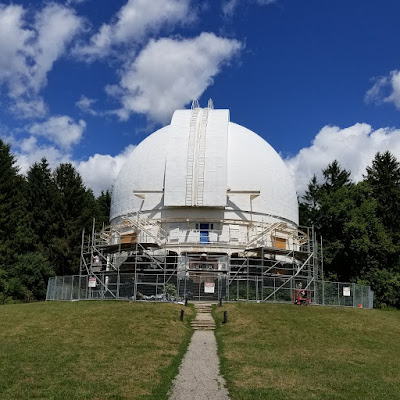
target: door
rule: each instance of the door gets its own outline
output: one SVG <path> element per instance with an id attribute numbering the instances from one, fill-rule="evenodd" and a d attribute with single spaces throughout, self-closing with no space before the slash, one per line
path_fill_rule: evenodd
<path id="1" fill-rule="evenodd" d="M 202 224 L 201 222 L 200 227 L 200 243 L 209 243 L 209 224 Z"/>

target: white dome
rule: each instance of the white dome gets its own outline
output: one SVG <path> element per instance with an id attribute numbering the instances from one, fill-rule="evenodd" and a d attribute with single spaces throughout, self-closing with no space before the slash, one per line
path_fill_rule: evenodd
<path id="1" fill-rule="evenodd" d="M 298 202 L 293 180 L 291 174 L 278 154 L 268 143 L 255 133 L 237 124 L 229 122 L 229 110 L 198 109 L 176 111 L 170 124 L 155 132 L 140 143 L 123 166 L 114 185 L 110 217 L 111 221 L 125 214 L 140 211 L 148 214 L 150 218 L 167 208 L 182 213 L 190 213 L 190 206 L 198 218 L 202 209 L 205 213 L 210 209 L 231 210 L 237 219 L 250 217 L 260 221 L 267 216 L 298 224 Z M 240 216 L 240 211 L 246 212 L 246 217 Z"/>

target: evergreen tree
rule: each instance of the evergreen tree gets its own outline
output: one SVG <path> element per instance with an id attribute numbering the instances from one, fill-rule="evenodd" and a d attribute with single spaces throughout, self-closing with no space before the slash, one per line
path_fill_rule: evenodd
<path id="1" fill-rule="evenodd" d="M 36 242 L 35 250 L 39 251 L 48 256 L 50 243 L 56 232 L 58 222 L 60 217 L 59 213 L 60 211 L 57 206 L 57 188 L 53 179 L 47 160 L 43 158 L 40 163 L 34 163 L 27 173 L 27 205 L 30 215 L 30 222 L 32 231 L 35 236 Z"/>
<path id="2" fill-rule="evenodd" d="M 299 207 L 300 225 L 305 226 L 313 226 L 318 229 L 319 223 L 318 219 L 319 217 L 319 211 L 321 199 L 321 186 L 317 180 L 316 175 L 313 175 L 312 179 L 308 185 L 308 188 L 305 194 L 302 198 L 303 202 L 300 202 Z"/>
<path id="3" fill-rule="evenodd" d="M 6 144 L 0 138 L 0 292 L 5 293 L 7 289 L 6 282 L 12 274 L 13 269 L 18 253 L 24 250 L 25 244 L 28 238 L 24 237 L 24 226 L 26 211 L 24 200 L 24 180 L 18 173 L 18 169 L 15 165 L 16 161 L 10 150 L 10 146 Z"/>
<path id="4" fill-rule="evenodd" d="M 97 208 L 96 225 L 96 229 L 99 230 L 103 228 L 103 226 L 107 226 L 109 223 L 110 214 L 111 200 L 111 193 L 108 189 L 106 192 L 102 191 L 100 195 L 96 200 Z"/>
<path id="5" fill-rule="evenodd" d="M 337 160 L 335 160 L 330 164 L 328 165 L 326 169 L 322 170 L 325 181 L 322 187 L 328 194 L 333 191 L 345 186 L 349 186 L 351 184 L 350 179 L 351 172 L 341 168 Z"/>
<path id="6" fill-rule="evenodd" d="M 385 207 L 395 206 L 390 203 L 391 199 L 386 199 L 388 192 L 396 197 L 397 174 L 398 166 L 393 158 L 387 155 L 377 155 L 372 167 L 367 170 L 369 179 L 354 185 L 349 182 L 350 172 L 341 169 L 337 162 L 333 162 L 323 171 L 325 180 L 324 184 L 319 184 L 314 176 L 311 181 L 299 211 L 304 214 L 307 219 L 315 224 L 318 234 L 322 235 L 324 246 L 324 266 L 328 277 L 335 280 L 365 283 L 370 284 L 375 293 L 376 304 L 400 305 L 398 300 L 400 296 L 398 280 L 399 273 L 398 269 L 400 254 L 400 250 L 394 241 L 394 229 L 388 229 L 387 220 L 384 216 Z M 394 207 L 391 212 L 396 212 Z"/>
<path id="7" fill-rule="evenodd" d="M 96 212 L 96 203 L 92 191 L 85 187 L 81 177 L 71 164 L 60 164 L 53 174 L 54 181 L 57 189 L 55 203 L 58 210 L 58 218 L 55 235 L 52 240 L 50 260 L 55 269 L 56 275 L 64 275 L 77 273 L 80 259 L 81 237 L 82 229 L 91 230 L 93 218 Z"/>
<path id="8" fill-rule="evenodd" d="M 372 189 L 372 193 L 378 204 L 378 214 L 385 226 L 392 234 L 396 243 L 400 242 L 400 236 L 398 226 L 398 220 L 400 216 L 400 164 L 394 156 L 388 151 L 382 154 L 378 152 L 373 161 L 371 167 L 367 167 L 367 174 L 365 179 Z"/>

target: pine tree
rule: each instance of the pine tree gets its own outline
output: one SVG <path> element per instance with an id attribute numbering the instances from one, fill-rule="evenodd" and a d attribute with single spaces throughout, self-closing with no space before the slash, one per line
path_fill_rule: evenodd
<path id="1" fill-rule="evenodd" d="M 26 204 L 26 184 L 24 179 L 19 173 L 18 167 L 15 165 L 16 161 L 10 150 L 10 146 L 0 140 L 0 283 L 1 301 L 3 302 L 10 298 L 20 298 L 19 292 L 13 288 L 21 286 L 15 267 L 19 256 L 32 250 L 33 242 L 33 236 L 29 226 L 29 213 Z"/>
<path id="2" fill-rule="evenodd" d="M 373 161 L 371 167 L 367 167 L 367 174 L 365 178 L 366 182 L 372 187 L 372 193 L 378 204 L 378 208 L 377 212 L 383 223 L 393 235 L 396 242 L 400 242 L 400 236 L 398 230 L 398 220 L 400 216 L 400 164 L 394 156 L 388 151 L 382 154 L 378 152 Z"/>
<path id="3" fill-rule="evenodd" d="M 50 260 L 55 270 L 57 275 L 64 275 L 77 273 L 79 265 L 82 229 L 90 230 L 92 226 L 92 222 L 96 212 L 96 204 L 94 196 L 91 190 L 87 189 L 84 185 L 81 177 L 71 164 L 60 164 L 53 174 L 54 181 L 57 189 L 55 202 L 58 212 L 58 219 L 55 231 L 55 235 L 51 242 L 51 253 Z"/>
<path id="4" fill-rule="evenodd" d="M 341 168 L 337 160 L 335 160 L 330 164 L 328 165 L 326 169 L 322 170 L 325 181 L 322 186 L 325 191 L 329 193 L 342 187 L 351 185 L 350 178 L 351 172 Z"/>
<path id="5" fill-rule="evenodd" d="M 111 198 L 111 193 L 108 189 L 106 192 L 102 191 L 100 195 L 96 200 L 97 205 L 96 228 L 97 230 L 102 229 L 103 226 L 107 226 L 109 223 L 110 214 Z"/>
<path id="6" fill-rule="evenodd" d="M 32 165 L 27 174 L 27 205 L 30 215 L 30 223 L 32 231 L 36 239 L 36 245 L 35 250 L 42 252 L 48 256 L 49 254 L 49 247 L 51 240 L 55 233 L 59 216 L 59 211 L 57 207 L 57 189 L 47 160 L 43 158 L 40 163 L 36 163 Z"/>
<path id="7" fill-rule="evenodd" d="M 4 290 L 4 281 L 9 274 L 15 262 L 17 247 L 15 241 L 17 236 L 18 226 L 20 220 L 24 213 L 23 206 L 23 179 L 18 173 L 18 169 L 15 165 L 16 161 L 10 150 L 10 146 L 6 144 L 0 138 L 0 267 Z M 2 288 L 0 285 L 0 292 Z"/>

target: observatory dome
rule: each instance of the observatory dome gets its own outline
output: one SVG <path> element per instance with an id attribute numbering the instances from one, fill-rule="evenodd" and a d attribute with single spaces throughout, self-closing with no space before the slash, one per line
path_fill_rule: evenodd
<path id="1" fill-rule="evenodd" d="M 174 113 L 170 124 L 153 133 L 139 144 L 122 167 L 113 189 L 110 220 L 115 222 L 123 215 L 140 211 L 152 218 L 163 218 L 167 216 L 184 217 L 191 220 L 210 219 L 217 209 L 218 219 L 270 220 L 275 218 L 298 225 L 298 205 L 296 192 L 292 176 L 277 152 L 263 139 L 255 133 L 240 125 L 230 122 L 229 110 L 218 110 L 210 108 L 196 108 L 191 110 L 179 110 Z"/>

